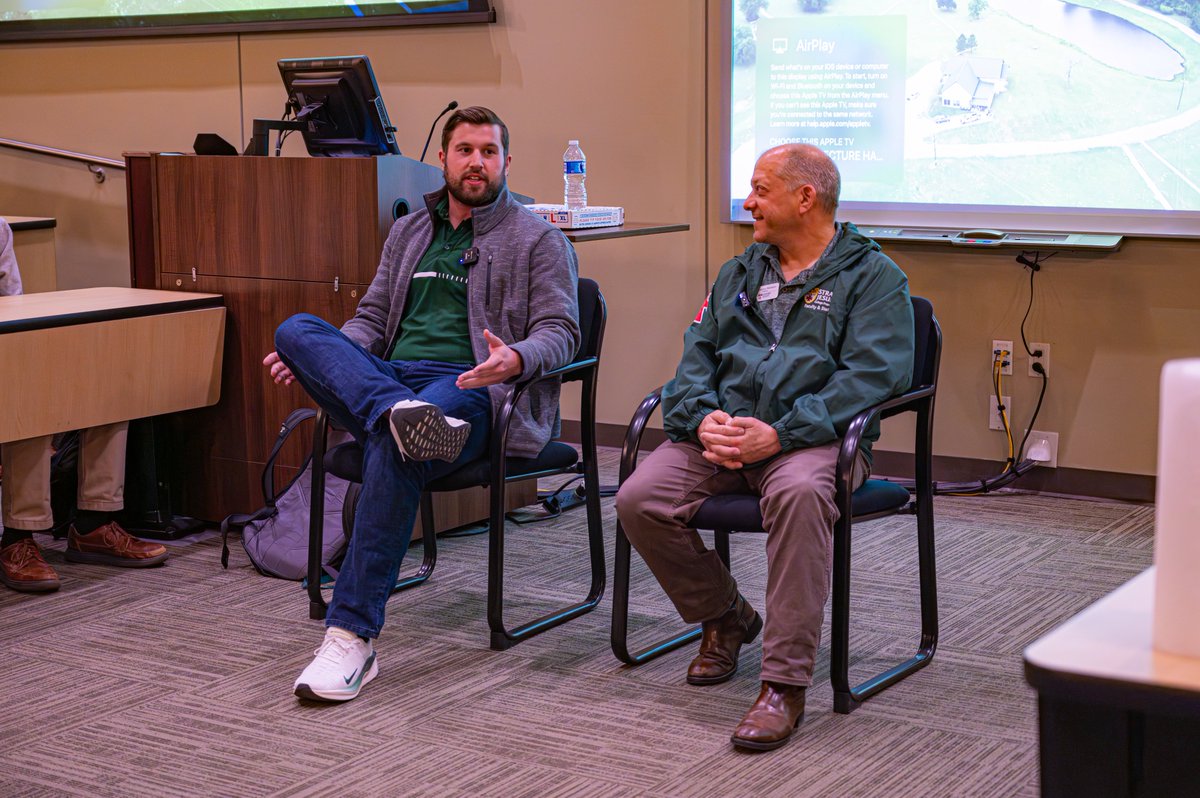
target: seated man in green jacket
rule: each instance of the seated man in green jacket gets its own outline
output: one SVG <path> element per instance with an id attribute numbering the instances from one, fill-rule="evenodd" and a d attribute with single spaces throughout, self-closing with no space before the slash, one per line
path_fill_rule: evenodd
<path id="1" fill-rule="evenodd" d="M 802 717 L 830 583 L 832 530 L 837 517 L 834 478 L 841 438 L 854 414 L 909 387 L 914 351 L 912 312 L 905 274 L 852 224 L 834 222 L 841 183 L 837 168 L 823 152 L 808 145 L 785 145 L 766 151 L 757 162 L 745 207 L 754 217 L 754 244 L 722 267 L 703 308 L 686 333 L 683 356 L 675 377 L 663 388 L 662 411 L 668 441 L 648 456 L 619 490 L 616 509 L 629 540 L 645 560 L 685 621 L 704 625 L 700 649 L 686 672 L 690 685 L 709 685 L 726 681 L 736 673 L 739 650 L 764 628 L 764 621 L 746 600 L 715 551 L 707 550 L 689 520 L 707 497 L 723 493 L 749 492 L 760 495 L 768 562 L 761 693 L 732 736 L 733 744 L 755 751 L 783 746 Z M 878 438 L 877 427 L 866 436 L 853 483 L 858 486 L 868 475 L 870 442 Z"/>

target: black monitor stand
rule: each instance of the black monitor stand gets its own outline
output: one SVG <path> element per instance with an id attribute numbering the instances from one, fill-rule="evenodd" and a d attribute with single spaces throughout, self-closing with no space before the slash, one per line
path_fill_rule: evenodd
<path id="1" fill-rule="evenodd" d="M 253 156 L 269 156 L 270 152 L 269 140 L 271 131 L 305 130 L 308 126 L 307 120 L 277 120 L 257 118 L 253 120 L 252 136 L 243 154 Z"/>

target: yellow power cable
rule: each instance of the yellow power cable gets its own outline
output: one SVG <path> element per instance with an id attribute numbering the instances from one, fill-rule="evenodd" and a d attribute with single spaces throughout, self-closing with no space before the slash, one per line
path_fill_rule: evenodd
<path id="1" fill-rule="evenodd" d="M 1008 408 L 1003 404 L 1002 377 L 1003 361 L 1006 356 L 1012 356 L 1007 350 L 1002 350 L 994 361 L 994 383 L 997 404 L 1000 409 L 1000 416 L 1006 436 L 1008 448 L 1008 455 L 1003 473 L 1007 473 L 1014 468 L 1014 442 L 1008 416 Z"/>
<path id="2" fill-rule="evenodd" d="M 1008 408 L 1001 399 L 1003 395 L 1003 381 L 1004 357 L 1013 355 L 1006 349 L 1001 349 L 991 361 L 991 384 L 996 393 L 996 406 L 1000 411 L 1000 421 L 1004 428 L 1004 436 L 1008 441 L 1008 460 L 1004 465 L 1004 469 L 1000 476 L 1012 472 L 1014 466 L 1013 457 L 1013 428 L 1008 421 Z M 941 496 L 986 496 L 989 491 L 948 491 Z"/>

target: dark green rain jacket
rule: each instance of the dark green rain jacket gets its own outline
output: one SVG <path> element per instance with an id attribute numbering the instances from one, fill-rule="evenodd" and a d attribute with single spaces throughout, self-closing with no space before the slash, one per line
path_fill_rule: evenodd
<path id="1" fill-rule="evenodd" d="M 675 378 L 664 386 L 662 403 L 665 432 L 672 441 L 696 440 L 696 430 L 705 416 L 718 408 L 734 416 L 753 416 L 776 428 L 783 451 L 827 444 L 842 437 L 855 414 L 910 387 L 914 348 L 912 311 L 905 273 L 870 239 L 860 234 L 852 223 L 844 223 L 841 239 L 820 262 L 805 286 L 809 291 L 791 310 L 778 344 L 754 301 L 765 278 L 775 281 L 768 268 L 769 259 L 778 259 L 774 246 L 756 243 L 722 266 L 704 308 L 685 334 L 684 353 Z M 869 457 L 871 443 L 880 436 L 877 422 L 864 435 L 863 452 Z"/>

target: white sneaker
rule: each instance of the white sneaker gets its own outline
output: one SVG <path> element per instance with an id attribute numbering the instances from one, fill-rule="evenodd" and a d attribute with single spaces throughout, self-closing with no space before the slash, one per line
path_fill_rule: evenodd
<path id="1" fill-rule="evenodd" d="M 471 423 L 456 418 L 445 416 L 440 408 L 432 404 L 416 400 L 401 400 L 394 405 L 391 411 L 389 423 L 401 455 L 411 460 L 422 461 L 437 459 L 453 462 L 459 457 L 470 433 Z"/>
<path id="2" fill-rule="evenodd" d="M 374 678 L 379 673 L 371 641 L 365 641 L 353 633 L 338 627 L 328 627 L 322 644 L 315 652 L 315 658 L 304 670 L 294 684 L 294 695 L 313 700 L 336 701 L 347 701 L 356 697 L 363 686 Z"/>

